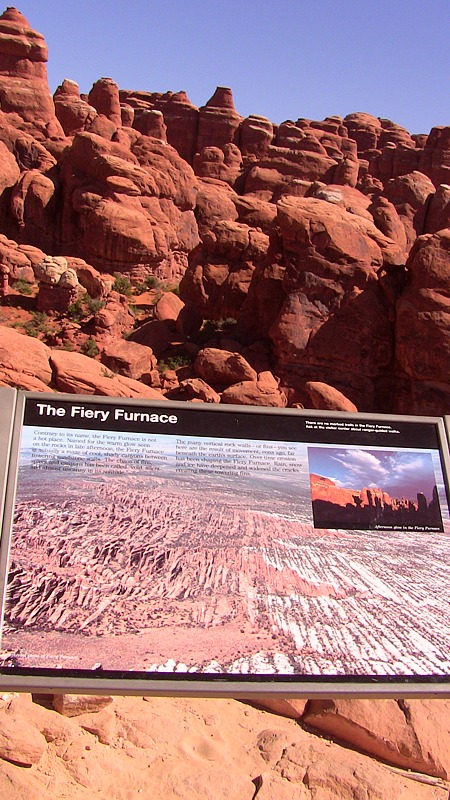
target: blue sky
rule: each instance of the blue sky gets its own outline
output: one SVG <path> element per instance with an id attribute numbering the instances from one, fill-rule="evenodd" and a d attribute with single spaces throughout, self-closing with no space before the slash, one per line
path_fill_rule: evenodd
<path id="1" fill-rule="evenodd" d="M 431 453 L 427 451 L 394 451 L 370 450 L 362 448 L 308 447 L 309 471 L 331 479 L 339 486 L 352 489 L 360 489 L 364 487 L 377 487 L 395 497 L 405 496 L 409 499 L 416 499 L 418 491 L 424 493 L 428 500 L 431 500 L 433 488 L 437 482 Z"/>
<path id="2" fill-rule="evenodd" d="M 450 0 L 379 0 L 375 3 L 364 0 L 327 0 L 323 2 L 280 0 L 277 4 L 263 0 L 167 0 L 163 3 L 152 0 L 65 0 L 57 4 L 52 0 L 16 0 L 15 5 L 45 37 L 49 48 L 49 79 L 52 92 L 65 76 L 78 82 L 82 91 L 88 91 L 99 77 L 111 77 L 123 88 L 152 91 L 185 90 L 193 103 L 200 106 L 208 100 L 217 85 L 232 87 L 237 111 L 245 117 L 251 113 L 266 116 L 275 122 L 302 117 L 315 119 L 361 111 L 388 118 L 406 127 L 411 133 L 428 132 L 432 126 L 450 124 L 449 89 L 450 61 Z"/>

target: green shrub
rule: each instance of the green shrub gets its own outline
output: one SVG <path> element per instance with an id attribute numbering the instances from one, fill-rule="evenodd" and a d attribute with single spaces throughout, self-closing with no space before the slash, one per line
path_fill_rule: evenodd
<path id="1" fill-rule="evenodd" d="M 80 349 L 83 354 L 92 358 L 99 354 L 99 349 L 94 339 L 87 339 L 83 344 Z"/>
<path id="2" fill-rule="evenodd" d="M 158 278 L 154 275 L 149 275 L 145 280 L 144 284 L 147 290 L 148 289 L 155 289 L 159 287 L 160 286 L 160 282 Z"/>
<path id="3" fill-rule="evenodd" d="M 237 319 L 230 317 L 226 317 L 228 318 L 218 320 L 215 325 L 217 331 L 225 331 L 231 328 L 236 325 Z"/>
<path id="4" fill-rule="evenodd" d="M 115 377 L 115 373 L 109 370 L 105 367 L 104 366 L 101 372 L 102 376 L 106 377 L 111 379 Z"/>
<path id="5" fill-rule="evenodd" d="M 77 300 L 69 305 L 67 311 L 67 315 L 73 322 L 80 323 L 87 315 L 85 310 L 83 307 L 83 300 L 80 296 Z"/>
<path id="6" fill-rule="evenodd" d="M 182 354 L 178 354 L 180 355 L 169 356 L 163 361 L 159 362 L 158 366 L 158 370 L 163 374 L 169 370 L 175 370 L 183 366 L 187 366 L 191 364 L 191 359 L 187 356 Z"/>
<path id="7" fill-rule="evenodd" d="M 21 294 L 24 295 L 32 295 L 33 291 L 32 285 L 28 282 L 22 279 L 17 279 L 13 284 L 13 288 Z"/>
<path id="8" fill-rule="evenodd" d="M 86 307 L 93 316 L 101 309 L 106 306 L 106 301 L 98 298 L 92 298 L 88 293 L 84 299 Z"/>
<path id="9" fill-rule="evenodd" d="M 115 280 L 113 286 L 113 290 L 128 297 L 131 297 L 133 290 L 132 284 L 128 278 L 124 276 L 119 273 L 114 273 Z"/>
<path id="10" fill-rule="evenodd" d="M 50 331 L 49 322 L 49 318 L 45 312 L 33 312 L 32 319 L 25 323 L 23 327 L 27 335 L 34 337 L 38 337 L 39 334 L 48 334 Z"/>
<path id="11" fill-rule="evenodd" d="M 215 337 L 217 330 L 215 324 L 210 320 L 206 320 L 203 325 L 201 329 L 196 333 L 192 335 L 191 340 L 198 344 L 202 345 L 206 342 Z"/>

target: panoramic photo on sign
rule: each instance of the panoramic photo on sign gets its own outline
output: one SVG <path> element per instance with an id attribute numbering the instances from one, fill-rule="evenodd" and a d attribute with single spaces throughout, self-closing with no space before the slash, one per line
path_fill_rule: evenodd
<path id="1" fill-rule="evenodd" d="M 445 434 L 442 420 L 263 409 L 133 401 L 19 393 L 2 536 L 2 578 L 5 584 L 1 652 L 1 678 L 24 670 L 83 676 L 87 674 L 133 676 L 153 684 L 164 677 L 193 684 L 199 679 L 290 682 L 371 679 L 449 680 L 450 596 L 448 589 L 449 506 L 446 488 Z"/>

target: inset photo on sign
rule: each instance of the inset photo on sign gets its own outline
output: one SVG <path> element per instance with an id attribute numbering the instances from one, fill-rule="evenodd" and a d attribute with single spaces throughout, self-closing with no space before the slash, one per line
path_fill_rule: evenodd
<path id="1" fill-rule="evenodd" d="M 322 529 L 369 530 L 443 532 L 443 526 L 434 459 L 439 459 L 438 452 L 405 450 L 396 451 L 351 447 L 314 447 L 308 447 L 308 456 L 314 527 Z"/>

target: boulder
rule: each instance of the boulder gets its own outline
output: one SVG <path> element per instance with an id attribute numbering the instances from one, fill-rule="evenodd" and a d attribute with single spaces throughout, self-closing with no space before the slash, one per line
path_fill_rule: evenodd
<path id="1" fill-rule="evenodd" d="M 0 233 L 0 264 L 5 268 L 5 272 L 9 277 L 10 284 L 17 280 L 24 280 L 33 284 L 35 278 L 31 259 L 29 253 L 21 247 L 15 242 Z"/>
<path id="2" fill-rule="evenodd" d="M 43 312 L 56 311 L 63 314 L 68 311 L 70 305 L 76 301 L 78 296 L 78 280 L 77 273 L 69 268 L 67 260 L 63 257 L 53 256 L 45 256 L 43 260 L 34 266 L 34 272 L 35 276 L 39 282 L 39 289 L 37 299 L 37 310 Z"/>
<path id="3" fill-rule="evenodd" d="M 285 393 L 279 390 L 277 385 L 263 378 L 260 380 L 253 380 L 241 381 L 226 388 L 222 393 L 220 402 L 228 404 L 247 405 L 277 407 L 284 408 L 287 404 L 287 399 Z"/>
<path id="4" fill-rule="evenodd" d="M 27 723 L 25 719 L 18 717 L 12 714 L 0 713 L 0 758 L 23 767 L 30 767 L 35 764 L 38 764 L 43 756 L 46 749 L 46 743 L 45 739 L 31 724 Z"/>
<path id="5" fill-rule="evenodd" d="M 0 365 L 0 386 L 9 386 L 27 391 L 40 392 L 52 392 L 53 390 L 40 379 L 25 373 L 6 368 Z"/>
<path id="6" fill-rule="evenodd" d="M 173 292 L 165 292 L 154 307 L 154 319 L 159 320 L 169 320 L 176 321 L 184 307 L 183 301 Z"/>
<path id="7" fill-rule="evenodd" d="M 136 380 L 142 380 L 147 375 L 156 367 L 157 361 L 150 348 L 134 342 L 119 339 L 112 342 L 104 347 L 101 356 L 102 363 L 111 371 Z"/>
<path id="8" fill-rule="evenodd" d="M 204 147 L 200 152 L 195 155 L 193 164 L 195 173 L 202 178 L 210 178 L 226 182 L 233 186 L 239 175 L 242 164 L 241 152 L 235 144 L 228 143 L 220 147 Z"/>
<path id="9" fill-rule="evenodd" d="M 324 185 L 320 182 L 316 182 L 311 185 L 306 194 L 307 197 L 311 197 L 325 201 L 343 208 L 348 212 L 372 221 L 372 217 L 369 209 L 370 203 L 370 199 L 357 189 L 347 186 L 334 184 Z"/>
<path id="10" fill-rule="evenodd" d="M 357 143 L 358 155 L 362 155 L 367 151 L 377 147 L 381 135 L 382 129 L 381 121 L 368 113 L 358 112 L 347 115 L 344 119 L 344 124 L 348 132 L 348 136 Z"/>
<path id="11" fill-rule="evenodd" d="M 0 140 L 0 199 L 5 190 L 14 186 L 20 178 L 20 169 L 14 155 L 9 150 L 4 142 Z"/>
<path id="12" fill-rule="evenodd" d="M 52 703 L 54 710 L 66 717 L 73 717 L 88 713 L 99 712 L 113 702 L 113 698 L 109 696 L 92 695 L 54 694 Z"/>
<path id="13" fill-rule="evenodd" d="M 108 297 L 105 305 L 95 312 L 93 323 L 93 332 L 96 338 L 100 340 L 110 340 L 114 338 L 120 337 L 133 328 L 134 322 L 134 318 L 128 307 L 127 299 L 123 296 L 119 296 L 116 292 L 111 292 Z"/>
<path id="14" fill-rule="evenodd" d="M 378 285 L 378 272 L 384 262 L 387 270 L 401 264 L 404 258 L 399 248 L 366 219 L 349 213 L 338 206 L 312 198 L 284 198 L 278 205 L 278 223 L 281 235 L 283 257 L 287 265 L 282 284 L 285 297 L 269 331 L 277 359 L 277 372 L 291 387 L 300 389 L 307 380 L 317 380 L 334 385 L 348 385 L 353 402 L 359 407 L 368 408 L 373 401 L 373 380 L 391 363 L 393 334 L 387 305 Z M 258 295 L 264 292 L 264 281 L 261 276 Z"/>
<path id="15" fill-rule="evenodd" d="M 385 185 L 383 195 L 394 205 L 405 228 L 409 249 L 416 238 L 424 232 L 427 203 L 431 198 L 435 191 L 433 183 L 427 176 L 420 172 L 414 171 L 409 174 L 399 176 L 388 181 Z"/>
<path id="16" fill-rule="evenodd" d="M 316 381 L 310 381 L 306 383 L 305 387 L 310 397 L 312 403 L 312 407 L 316 409 L 353 412 L 358 412 L 357 407 L 342 393 L 335 388 L 325 383 Z"/>
<path id="17" fill-rule="evenodd" d="M 220 395 L 210 386 L 206 382 L 199 378 L 190 378 L 180 382 L 179 387 L 180 391 L 177 398 L 189 401 L 196 400 L 208 403 L 220 403 Z"/>
<path id="18" fill-rule="evenodd" d="M 425 142 L 419 158 L 418 169 L 430 177 L 436 187 L 442 184 L 450 184 L 450 126 L 437 126 L 432 128 Z"/>
<path id="19" fill-rule="evenodd" d="M 268 147 L 267 152 L 248 173 L 245 180 L 245 193 L 254 192 L 263 193 L 263 199 L 272 199 L 276 193 L 280 194 L 282 189 L 294 179 L 311 182 L 319 180 L 329 183 L 333 182 L 337 161 L 322 153 L 304 150 L 296 150 L 286 147 L 276 147 L 272 145 Z"/>
<path id="20" fill-rule="evenodd" d="M 403 223 L 394 205 L 385 197 L 379 196 L 369 205 L 369 210 L 376 225 L 382 233 L 393 241 L 397 243 L 402 250 L 407 251 L 408 241 L 407 234 Z"/>
<path id="21" fill-rule="evenodd" d="M 128 335 L 128 340 L 134 342 L 150 347 L 158 360 L 168 347 L 175 330 L 175 325 L 173 320 L 158 320 L 154 319 L 142 324 Z"/>
<path id="22" fill-rule="evenodd" d="M 18 227 L 16 238 L 21 241 L 38 245 L 48 252 L 57 248 L 58 232 L 55 227 L 55 220 L 57 216 L 57 207 L 59 199 L 56 192 L 56 186 L 53 179 L 44 174 L 38 169 L 28 169 L 22 173 L 20 178 L 12 191 L 10 201 L 10 212 Z"/>
<path id="23" fill-rule="evenodd" d="M 450 186 L 446 184 L 442 184 L 436 190 L 435 194 L 432 195 L 426 211 L 425 223 L 424 228 L 424 233 L 434 233 L 442 229 L 450 227 Z"/>
<path id="24" fill-rule="evenodd" d="M 163 142 L 167 142 L 167 128 L 164 121 L 164 117 L 162 112 L 156 109 L 145 109 L 137 116 L 134 122 L 134 127 L 143 135 L 158 139 Z"/>
<path id="25" fill-rule="evenodd" d="M 67 257 L 68 266 L 75 271 L 80 285 L 85 288 L 89 296 L 94 299 L 104 299 L 110 294 L 114 281 L 114 277 L 106 274 L 102 274 L 82 259 L 71 257 Z"/>
<path id="26" fill-rule="evenodd" d="M 213 386 L 229 386 L 244 381 L 257 381 L 257 374 L 244 358 L 240 354 L 214 348 L 208 347 L 199 352 L 194 364 L 194 372 L 207 383 Z"/>
<path id="27" fill-rule="evenodd" d="M 277 214 L 276 205 L 251 195 L 246 195 L 242 196 L 236 195 L 233 198 L 233 202 L 238 215 L 238 221 L 251 227 L 255 228 L 259 228 L 268 235 Z"/>

